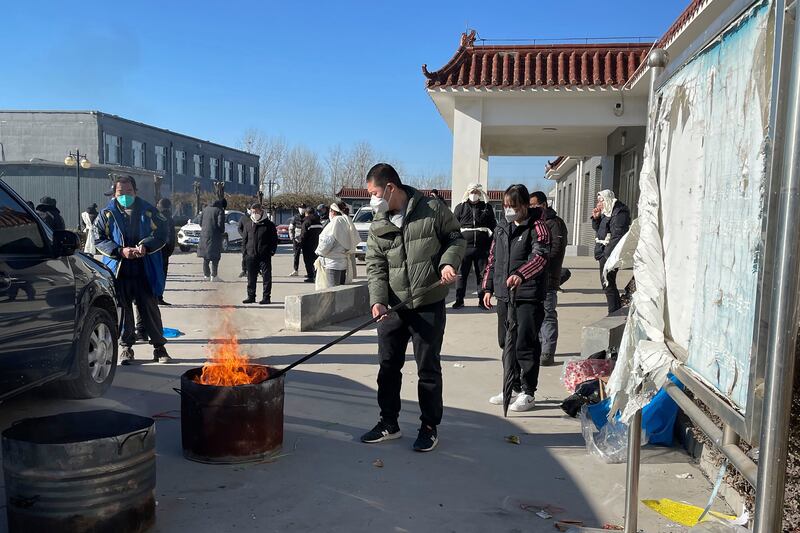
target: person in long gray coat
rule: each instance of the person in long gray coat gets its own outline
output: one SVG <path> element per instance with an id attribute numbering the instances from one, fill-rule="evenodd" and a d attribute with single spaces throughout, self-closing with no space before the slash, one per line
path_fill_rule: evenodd
<path id="1" fill-rule="evenodd" d="M 228 202 L 224 199 L 214 201 L 213 205 L 205 208 L 201 213 L 199 223 L 201 227 L 201 233 L 196 254 L 203 259 L 203 271 L 206 281 L 220 281 L 218 275 L 218 267 L 221 256 L 224 236 L 226 232 L 225 227 L 225 210 Z"/>

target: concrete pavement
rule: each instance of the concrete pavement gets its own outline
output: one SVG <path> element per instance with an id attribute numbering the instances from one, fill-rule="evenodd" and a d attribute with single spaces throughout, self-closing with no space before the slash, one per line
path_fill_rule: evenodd
<path id="1" fill-rule="evenodd" d="M 336 532 L 524 532 L 554 531 L 553 522 L 533 514 L 546 505 L 562 509 L 554 518 L 584 520 L 589 527 L 623 523 L 625 465 L 607 465 L 586 454 L 578 420 L 566 418 L 557 406 L 566 394 L 558 379 L 564 359 L 580 352 L 580 327 L 606 314 L 594 260 L 567 258 L 573 275 L 559 301 L 561 333 L 557 366 L 542 369 L 536 410 L 503 418 L 501 408 L 488 404 L 488 397 L 498 392 L 502 378 L 495 315 L 477 308 L 476 297 L 469 297 L 465 309 L 448 312 L 443 358 L 445 414 L 436 451 L 423 455 L 410 451 L 418 426 L 415 365 L 409 348 L 409 362 L 404 369 L 403 408 L 400 423 L 405 438 L 378 445 L 362 445 L 357 438 L 378 420 L 375 392 L 376 364 L 375 329 L 363 331 L 287 374 L 284 451 L 273 462 L 219 467 L 190 462 L 182 458 L 179 420 L 165 417 L 157 420 L 158 484 L 157 532 L 331 531 Z M 291 248 L 283 245 L 274 262 L 273 306 L 243 305 L 245 281 L 238 278 L 239 255 L 226 253 L 221 264 L 222 283 L 202 282 L 200 261 L 191 254 L 174 255 L 165 298 L 174 305 L 163 309 L 164 325 L 182 330 L 186 335 L 167 345 L 176 365 L 143 364 L 118 368 L 115 384 L 105 398 L 88 401 L 64 401 L 33 392 L 0 405 L 0 427 L 6 428 L 16 419 L 73 410 L 110 408 L 150 415 L 164 413 L 179 417 L 179 398 L 171 389 L 179 384 L 180 373 L 205 361 L 208 342 L 230 307 L 245 352 L 271 365 L 282 366 L 322 345 L 360 321 L 345 323 L 316 332 L 297 333 L 283 332 L 283 296 L 314 290 L 300 278 L 290 278 Z M 643 454 L 640 498 L 671 498 L 705 506 L 711 487 L 684 453 L 672 449 L 646 448 Z M 640 505 L 640 527 L 649 532 L 683 530 Z M 150 347 L 138 346 L 135 353 L 142 360 L 150 359 Z M 519 435 L 521 445 L 507 444 L 505 435 Z M 688 471 L 694 479 L 675 478 Z M 379 458 L 383 468 L 372 465 Z"/>

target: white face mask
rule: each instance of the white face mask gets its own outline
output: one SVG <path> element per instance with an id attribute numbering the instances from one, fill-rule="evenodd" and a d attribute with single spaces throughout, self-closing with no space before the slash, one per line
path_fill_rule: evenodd
<path id="1" fill-rule="evenodd" d="M 518 218 L 518 213 L 515 209 L 510 207 L 505 207 L 504 210 L 506 220 L 510 223 L 515 222 Z"/>
<path id="2" fill-rule="evenodd" d="M 471 193 L 470 195 L 469 193 L 469 198 L 470 202 L 477 203 L 480 199 L 480 194 L 476 193 Z"/>
<path id="3" fill-rule="evenodd" d="M 251 220 L 255 223 L 259 222 L 263 217 L 263 212 L 259 213 L 252 212 L 250 215 Z"/>
<path id="4" fill-rule="evenodd" d="M 298 211 L 300 215 L 304 215 L 305 213 L 305 209 L 303 208 L 298 208 Z"/>
<path id="5" fill-rule="evenodd" d="M 387 212 L 389 209 L 388 198 L 380 198 L 375 195 L 372 195 L 370 201 L 370 205 L 373 210 L 375 214 Z M 384 188 L 384 195 L 386 195 L 386 191 Z M 389 191 L 389 196 L 391 196 L 391 191 Z"/>

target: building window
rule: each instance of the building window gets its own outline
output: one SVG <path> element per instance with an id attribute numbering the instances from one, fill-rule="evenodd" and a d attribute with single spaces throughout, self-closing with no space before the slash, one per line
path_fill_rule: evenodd
<path id="1" fill-rule="evenodd" d="M 255 186 L 256 185 L 255 176 L 255 167 L 251 166 L 248 167 L 249 178 L 249 182 L 251 186 Z"/>
<path id="2" fill-rule="evenodd" d="M 218 159 L 214 157 L 210 158 L 210 179 L 215 180 L 218 178 Z"/>
<path id="3" fill-rule="evenodd" d="M 194 170 L 194 176 L 200 178 L 198 177 L 202 177 L 203 163 L 203 156 L 198 154 L 193 154 Z"/>
<path id="4" fill-rule="evenodd" d="M 165 171 L 166 153 L 166 148 L 162 146 L 155 146 L 156 164 L 156 171 Z"/>
<path id="5" fill-rule="evenodd" d="M 231 175 L 232 163 L 229 161 L 225 161 L 223 162 L 224 168 L 224 181 L 229 182 L 231 181 Z"/>
<path id="6" fill-rule="evenodd" d="M 105 164 L 120 164 L 120 137 L 108 134 L 104 134 L 105 158 Z"/>
<path id="7" fill-rule="evenodd" d="M 175 162 L 176 166 L 175 170 L 176 174 L 181 175 L 185 174 L 185 151 L 181 150 L 175 150 Z"/>
<path id="8" fill-rule="evenodd" d="M 139 168 L 145 168 L 145 144 L 139 141 L 132 140 L 131 144 L 132 154 L 132 166 Z"/>
<path id="9" fill-rule="evenodd" d="M 244 165 L 238 162 L 237 167 L 237 171 L 238 183 L 240 184 L 244 184 L 245 182 L 244 169 Z"/>

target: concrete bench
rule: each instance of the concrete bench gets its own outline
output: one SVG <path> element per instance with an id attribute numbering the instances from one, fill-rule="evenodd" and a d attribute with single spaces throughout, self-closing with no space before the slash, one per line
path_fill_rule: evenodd
<path id="1" fill-rule="evenodd" d="M 582 332 L 582 343 L 581 356 L 584 358 L 595 353 L 612 347 L 618 350 L 620 345 L 626 322 L 627 314 L 619 315 L 608 316 L 596 322 L 583 327 Z"/>
<path id="2" fill-rule="evenodd" d="M 366 317 L 369 313 L 369 295 L 366 283 L 345 285 L 306 294 L 285 296 L 285 327 L 290 330 L 297 331 L 309 331 L 319 327 L 358 317 Z"/>

